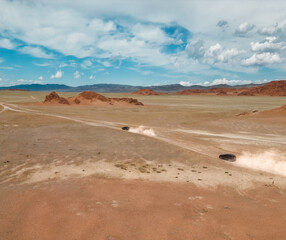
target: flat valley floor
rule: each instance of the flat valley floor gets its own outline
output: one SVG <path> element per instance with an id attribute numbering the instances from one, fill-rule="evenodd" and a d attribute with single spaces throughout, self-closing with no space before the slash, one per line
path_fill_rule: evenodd
<path id="1" fill-rule="evenodd" d="M 126 94 L 103 94 L 109 97 L 133 97 L 144 103 L 144 106 L 121 107 L 67 106 L 39 105 L 48 93 L 35 92 L 0 91 L 0 240 L 30 240 L 34 239 L 73 240 L 194 240 L 217 239 L 236 240 L 249 239 L 282 240 L 286 239 L 286 120 L 285 113 L 274 112 L 264 113 L 264 110 L 274 109 L 286 104 L 286 97 L 187 96 L 166 95 L 152 96 L 141 96 Z M 236 162 L 223 161 L 217 157 L 223 153 L 233 153 L 238 157 Z M 76 93 L 59 93 L 62 97 L 74 96 Z M 122 126 L 130 126 L 130 131 L 122 131 Z"/>

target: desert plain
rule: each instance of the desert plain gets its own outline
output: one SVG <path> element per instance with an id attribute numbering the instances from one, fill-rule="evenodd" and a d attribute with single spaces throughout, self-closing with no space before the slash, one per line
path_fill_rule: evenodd
<path id="1" fill-rule="evenodd" d="M 48 93 L 44 92 L 12 91 L 0 91 L 0 239 L 7 240 L 55 239 L 62 240 L 132 240 L 184 240 L 217 239 L 236 240 L 249 239 L 282 240 L 286 239 L 286 111 L 279 107 L 286 104 L 285 97 L 249 96 L 194 96 L 176 95 L 134 96 L 145 106 L 90 106 L 86 105 L 74 106 L 40 104 Z M 237 160 L 231 163 L 218 158 L 221 153 L 231 153 L 237 155 Z M 130 94 L 103 94 L 109 97 L 135 97 Z M 62 96 L 71 97 L 78 93 L 58 93 Z M 122 131 L 123 126 L 131 127 L 129 131 Z"/>

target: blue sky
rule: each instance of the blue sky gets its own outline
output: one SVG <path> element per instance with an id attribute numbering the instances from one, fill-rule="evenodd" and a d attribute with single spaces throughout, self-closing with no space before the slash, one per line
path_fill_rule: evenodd
<path id="1" fill-rule="evenodd" d="M 183 0 L 171 1 L 147 0 L 143 1 L 123 0 L 88 1 L 56 0 L 32 0 L 12 1 L 0 0 L 0 86 L 36 83 L 61 83 L 73 86 L 102 83 L 112 83 L 136 85 L 155 85 L 179 83 L 186 86 L 195 84 L 210 85 L 223 83 L 231 84 L 261 83 L 276 79 L 285 79 L 286 67 L 286 1 L 255 1 L 213 0 L 189 1 Z"/>

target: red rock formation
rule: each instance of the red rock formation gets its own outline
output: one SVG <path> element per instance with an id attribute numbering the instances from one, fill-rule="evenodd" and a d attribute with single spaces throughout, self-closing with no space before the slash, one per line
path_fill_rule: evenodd
<path id="1" fill-rule="evenodd" d="M 132 94 L 145 95 L 158 95 L 160 94 L 150 89 L 143 88 L 139 90 L 132 93 Z"/>
<path id="2" fill-rule="evenodd" d="M 223 90 L 221 90 L 215 95 L 220 96 L 226 96 L 227 94 L 227 92 Z"/>
<path id="3" fill-rule="evenodd" d="M 281 80 L 279 81 L 273 81 L 266 84 L 262 86 L 254 87 L 248 89 L 238 94 L 238 96 L 280 96 L 286 96 L 286 80 Z"/>
<path id="4" fill-rule="evenodd" d="M 111 98 L 111 100 L 113 100 L 117 102 L 127 103 L 135 105 L 139 105 L 143 106 L 143 103 L 138 101 L 137 99 L 129 98 Z"/>
<path id="5" fill-rule="evenodd" d="M 195 94 L 208 93 L 208 92 L 207 90 L 195 89 L 189 89 L 181 91 L 180 91 L 175 94 L 182 95 L 191 95 Z"/>
<path id="6" fill-rule="evenodd" d="M 72 104 L 90 104 L 98 102 L 110 102 L 110 99 L 102 95 L 92 91 L 85 91 L 81 93 L 74 97 L 72 97 L 68 98 L 68 101 Z"/>
<path id="7" fill-rule="evenodd" d="M 67 105 L 69 104 L 68 100 L 64 98 L 59 96 L 54 90 L 53 92 L 52 92 L 48 95 L 45 97 L 45 99 L 43 103 L 48 104 L 67 104 Z"/>
<path id="8" fill-rule="evenodd" d="M 80 105 L 100 105 L 104 106 L 109 105 L 114 105 L 125 104 L 132 105 L 143 106 L 143 103 L 139 102 L 137 99 L 129 98 L 109 98 L 95 92 L 89 91 L 84 91 L 76 96 L 66 99 L 62 97 L 59 96 L 56 92 L 52 92 L 48 95 L 46 97 L 43 103 L 46 104 L 59 104 Z"/>

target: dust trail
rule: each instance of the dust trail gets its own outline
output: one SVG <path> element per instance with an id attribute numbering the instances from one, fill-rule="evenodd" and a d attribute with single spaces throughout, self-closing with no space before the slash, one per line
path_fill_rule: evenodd
<path id="1" fill-rule="evenodd" d="M 178 129 L 175 131 L 186 133 L 197 135 L 201 135 L 206 136 L 223 138 L 232 139 L 236 140 L 235 139 L 251 141 L 258 142 L 266 142 L 277 143 L 285 145 L 286 143 L 286 137 L 277 135 L 278 136 L 272 136 L 262 135 L 260 136 L 256 135 L 256 136 L 244 134 L 223 133 L 215 133 L 206 131 L 196 130 L 192 130 Z"/>
<path id="2" fill-rule="evenodd" d="M 281 175 L 286 176 L 286 157 L 282 154 L 272 150 L 273 151 L 266 151 L 262 153 L 253 153 L 245 152 L 240 156 L 237 159 L 236 163 L 239 167 L 240 166 L 253 169 Z"/>
<path id="3" fill-rule="evenodd" d="M 133 133 L 138 133 L 143 135 L 152 136 L 150 137 L 155 137 L 156 135 L 153 129 L 151 128 L 147 128 L 143 126 L 138 126 L 140 127 L 132 127 L 128 130 Z"/>

